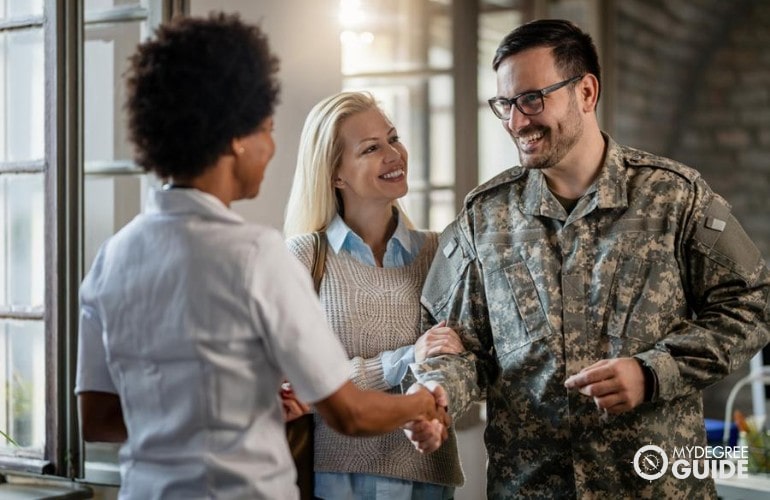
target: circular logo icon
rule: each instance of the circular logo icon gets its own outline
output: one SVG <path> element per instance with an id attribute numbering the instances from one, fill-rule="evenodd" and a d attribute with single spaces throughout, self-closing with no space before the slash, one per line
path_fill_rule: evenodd
<path id="1" fill-rule="evenodd" d="M 664 450 L 658 446 L 650 444 L 642 447 L 636 453 L 633 460 L 633 465 L 636 472 L 642 478 L 650 481 L 658 479 L 667 471 L 668 465 L 668 458 Z"/>

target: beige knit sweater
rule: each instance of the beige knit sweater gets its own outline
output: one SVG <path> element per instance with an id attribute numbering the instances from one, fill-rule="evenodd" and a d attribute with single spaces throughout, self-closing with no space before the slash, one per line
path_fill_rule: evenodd
<path id="1" fill-rule="evenodd" d="M 380 353 L 414 343 L 421 334 L 419 330 L 421 288 L 436 249 L 438 239 L 436 233 L 427 233 L 426 242 L 418 255 L 410 265 L 396 268 L 383 268 L 367 266 L 344 253 L 339 255 L 329 248 L 324 275 L 320 290 L 320 298 L 330 324 L 351 358 L 351 378 L 358 387 L 400 393 L 399 387 L 391 388 L 384 378 Z M 315 471 L 371 474 L 429 483 L 457 486 L 463 484 L 463 475 L 459 461 L 454 431 L 450 429 L 450 437 L 438 451 L 425 455 L 418 453 L 401 430 L 382 436 L 362 438 L 346 437 L 332 430 L 316 415 L 315 446 Z M 309 269 L 314 256 L 312 235 L 307 234 L 293 237 L 287 243 L 290 250 Z"/>

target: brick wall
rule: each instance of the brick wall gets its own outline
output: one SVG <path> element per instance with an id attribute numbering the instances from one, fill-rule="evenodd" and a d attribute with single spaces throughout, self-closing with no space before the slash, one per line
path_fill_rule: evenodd
<path id="1" fill-rule="evenodd" d="M 728 2 L 717 0 L 624 0 L 616 3 L 617 9 L 614 15 L 614 59 L 617 77 L 615 106 L 611 111 L 614 125 L 613 135 L 618 141 L 679 160 L 699 170 L 712 187 L 733 205 L 734 213 L 757 244 L 766 260 L 770 262 L 770 49 L 770 3 L 763 0 L 740 0 Z"/>
<path id="2" fill-rule="evenodd" d="M 770 48 L 770 2 L 762 0 L 622 0 L 614 3 L 612 44 L 617 80 L 614 84 L 616 95 L 611 113 L 614 126 L 612 134 L 620 142 L 679 160 L 699 170 L 710 185 L 733 206 L 733 212 L 760 249 L 766 261 L 770 262 Z M 704 405 L 707 417 L 722 418 L 727 394 L 734 384 L 748 370 L 742 370 L 704 392 Z M 744 389 L 736 403 L 737 407 L 750 411 L 750 393 Z M 765 363 L 770 365 L 770 352 L 766 351 Z"/>
<path id="3" fill-rule="evenodd" d="M 715 51 L 701 75 L 703 83 L 694 94 L 695 99 L 675 136 L 677 140 L 671 151 L 671 155 L 698 168 L 711 186 L 732 204 L 734 213 L 757 244 L 766 260 L 770 262 L 770 49 L 770 2 L 752 1 L 742 22 L 734 24 Z"/>

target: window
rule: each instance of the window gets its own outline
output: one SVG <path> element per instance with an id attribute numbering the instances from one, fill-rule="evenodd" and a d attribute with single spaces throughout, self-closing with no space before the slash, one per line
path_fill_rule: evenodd
<path id="1" fill-rule="evenodd" d="M 154 182 L 132 164 L 122 107 L 125 96 L 123 74 L 137 43 L 150 35 L 153 27 L 173 12 L 183 10 L 185 2 L 178 0 L 0 0 L 0 225 L 0 430 L 10 439 L 0 436 L 0 471 L 20 471 L 77 477 L 83 475 L 75 399 L 73 395 L 77 330 L 77 288 L 100 244 L 138 213 L 145 185 Z M 86 446 L 86 475 L 97 482 L 113 482 L 117 478 L 116 447 Z"/>
<path id="2" fill-rule="evenodd" d="M 404 200 L 405 208 L 417 226 L 441 230 L 454 218 L 466 193 L 480 182 L 517 163 L 517 150 L 487 107 L 486 100 L 496 92 L 490 58 L 501 38 L 523 20 L 523 2 L 512 0 L 483 1 L 475 0 L 340 0 L 339 11 L 343 82 L 345 90 L 368 90 L 373 93 L 395 124 L 409 152 L 409 193 Z"/>
<path id="3" fill-rule="evenodd" d="M 51 185 L 49 149 L 47 142 L 46 109 L 52 98 L 45 85 L 47 72 L 45 32 L 51 28 L 44 16 L 43 0 L 29 1 L 15 0 L 0 3 L 0 136 L 0 276 L 0 411 L 0 429 L 14 440 L 0 439 L 0 465 L 10 460 L 34 470 L 43 470 L 54 448 L 47 445 L 46 402 L 51 390 L 46 381 L 47 368 L 45 340 L 47 329 L 52 325 L 47 300 L 47 277 L 50 271 L 46 241 L 48 204 L 45 195 Z"/>

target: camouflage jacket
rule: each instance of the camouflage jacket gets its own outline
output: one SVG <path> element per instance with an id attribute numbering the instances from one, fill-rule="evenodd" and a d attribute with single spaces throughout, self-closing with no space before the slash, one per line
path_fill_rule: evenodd
<path id="1" fill-rule="evenodd" d="M 485 438 L 488 455 L 488 498 L 704 498 L 716 496 L 712 479 L 674 479 L 671 470 L 653 482 L 637 476 L 632 463 L 638 449 L 652 443 L 670 455 L 676 447 L 706 445 L 701 390 L 740 366 L 769 341 L 770 276 L 758 250 L 734 218 L 727 203 L 709 188 L 696 171 L 673 161 L 619 145 L 607 136 L 607 150 L 601 174 L 569 215 L 548 189 L 542 172 L 513 167 L 470 193 L 459 216 L 444 232 L 423 292 L 424 328 L 444 318 L 460 333 L 468 351 L 461 356 L 439 356 L 411 366 L 418 380 L 439 380 L 449 393 L 451 412 L 460 415 L 472 400 L 486 398 L 488 420 Z M 653 399 L 618 417 L 599 413 L 591 398 L 564 389 L 564 379 L 601 359 L 635 356 L 650 368 L 657 380 Z"/>

